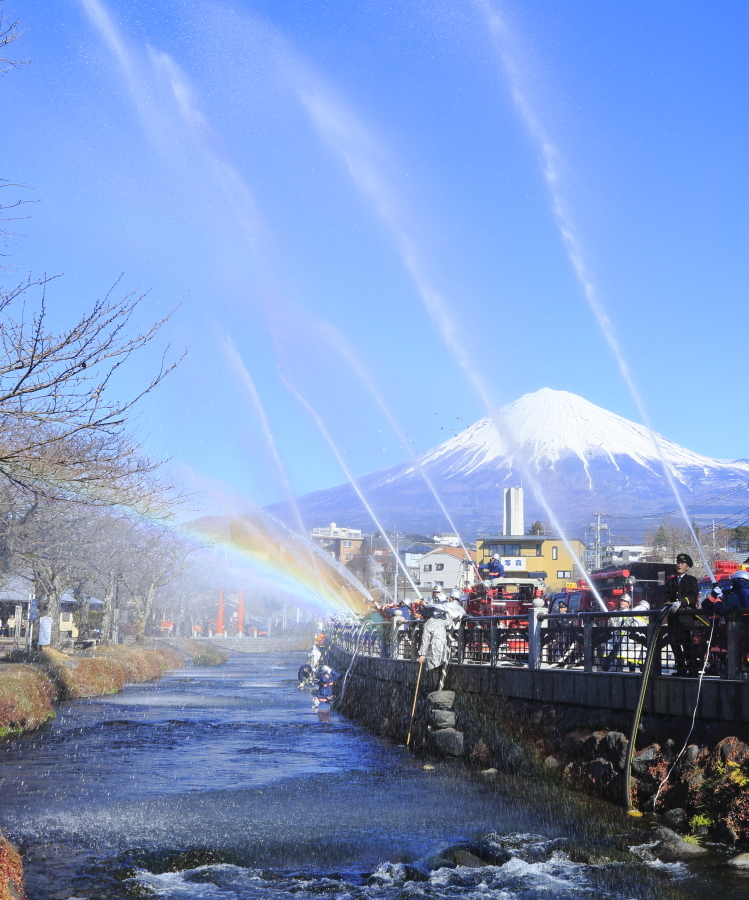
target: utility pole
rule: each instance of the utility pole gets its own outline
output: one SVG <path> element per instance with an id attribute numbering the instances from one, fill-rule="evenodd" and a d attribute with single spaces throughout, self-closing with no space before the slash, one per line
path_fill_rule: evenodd
<path id="1" fill-rule="evenodd" d="M 596 522 L 590 524 L 588 529 L 594 533 L 593 548 L 593 562 L 592 569 L 601 569 L 603 542 L 601 538 L 602 533 L 609 530 L 609 526 L 601 522 L 601 518 L 606 517 L 607 513 L 595 512 L 591 514 L 596 517 Z"/>
<path id="2" fill-rule="evenodd" d="M 395 549 L 394 572 L 394 599 L 397 604 L 398 598 L 398 583 L 399 561 L 398 555 L 399 549 L 399 538 L 403 535 L 396 530 L 392 534 Z"/>

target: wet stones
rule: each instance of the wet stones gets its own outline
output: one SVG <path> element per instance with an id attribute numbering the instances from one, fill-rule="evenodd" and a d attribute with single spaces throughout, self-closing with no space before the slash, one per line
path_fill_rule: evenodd
<path id="1" fill-rule="evenodd" d="M 613 764 L 610 761 L 603 758 L 597 758 L 590 763 L 589 772 L 591 778 L 596 785 L 607 786 L 616 778 L 616 771 Z"/>
<path id="2" fill-rule="evenodd" d="M 455 691 L 435 691 L 428 694 L 427 699 L 430 709 L 437 710 L 452 710 L 455 698 Z"/>
<path id="3" fill-rule="evenodd" d="M 685 809 L 678 807 L 666 812 L 663 818 L 666 823 L 671 829 L 682 830 L 688 825 L 688 815 Z"/>
<path id="4" fill-rule="evenodd" d="M 450 756 L 462 756 L 464 752 L 464 738 L 462 732 L 455 730 L 456 717 L 452 709 L 455 697 L 455 693 L 451 691 L 436 691 L 429 694 L 427 698 L 429 706 L 427 717 L 429 724 L 429 743 L 432 749 L 441 755 Z"/>
<path id="5" fill-rule="evenodd" d="M 429 869 L 462 867 L 475 868 L 487 866 L 501 866 L 511 858 L 511 854 L 503 848 L 473 841 L 466 841 L 443 849 L 426 861 Z"/>
<path id="6" fill-rule="evenodd" d="M 456 713 L 443 709 L 430 709 L 428 715 L 429 722 L 435 729 L 454 728 L 456 723 Z"/>
<path id="7" fill-rule="evenodd" d="M 735 737 L 727 737 L 720 741 L 717 745 L 714 752 L 718 753 L 723 764 L 732 764 L 739 765 L 745 761 L 749 755 L 749 747 L 742 741 Z"/>
<path id="8" fill-rule="evenodd" d="M 645 776 L 654 762 L 658 759 L 660 749 L 658 745 L 652 745 L 643 750 L 633 757 L 631 771 L 634 776 L 638 778 Z"/>
<path id="9" fill-rule="evenodd" d="M 695 843 L 682 839 L 677 833 L 666 827 L 657 827 L 652 836 L 657 842 L 652 852 L 661 860 L 665 862 L 673 862 L 693 859 L 697 857 L 706 855 L 709 851 Z"/>
<path id="10" fill-rule="evenodd" d="M 449 756 L 462 756 L 464 752 L 464 741 L 463 734 L 452 728 L 447 728 L 430 732 L 430 744 L 439 754 Z"/>
<path id="11" fill-rule="evenodd" d="M 587 736 L 587 732 L 579 730 L 575 730 L 565 735 L 562 741 L 561 746 L 562 753 L 567 756 L 574 757 L 582 754 Z"/>
<path id="12" fill-rule="evenodd" d="M 595 759 L 599 754 L 599 748 L 606 736 L 606 732 L 598 730 L 594 732 L 587 737 L 583 744 L 583 750 L 586 756 L 590 759 Z"/>

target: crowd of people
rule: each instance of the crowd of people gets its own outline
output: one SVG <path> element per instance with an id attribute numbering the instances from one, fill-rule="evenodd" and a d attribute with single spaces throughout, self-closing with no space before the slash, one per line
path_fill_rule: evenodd
<path id="1" fill-rule="evenodd" d="M 708 594 L 701 599 L 698 580 L 689 572 L 694 563 L 688 554 L 682 553 L 677 557 L 675 574 L 665 581 L 665 605 L 670 609 L 659 640 L 670 646 L 676 675 L 693 678 L 710 665 L 715 669 L 726 650 L 725 617 L 734 610 L 749 610 L 749 571 L 739 568 L 730 577 L 730 587 L 722 589 L 716 582 Z M 383 604 L 372 603 L 360 620 L 365 640 L 389 640 L 391 656 L 397 656 L 399 641 L 411 622 L 422 621 L 416 658 L 425 671 L 438 670 L 439 686 L 443 685 L 456 642 L 459 624 L 468 613 L 470 594 L 456 589 L 447 593 L 437 584 L 427 599 L 403 599 Z M 594 655 L 600 670 L 637 672 L 642 669 L 647 647 L 651 605 L 637 583 L 609 603 L 612 614 L 596 624 Z M 583 657 L 584 638 L 578 611 L 569 609 L 565 596 L 555 598 L 547 596 L 542 599 L 547 612 L 542 622 L 541 649 L 543 661 L 560 667 L 579 665 Z M 300 669 L 300 686 L 313 686 L 313 707 L 331 707 L 338 694 L 339 675 L 325 664 L 326 636 L 320 633 L 306 665 Z M 496 555 L 481 574 L 497 577 L 501 560 Z M 387 625 L 391 629 L 366 629 L 365 625 Z"/>
<path id="2" fill-rule="evenodd" d="M 688 571 L 693 567 L 693 560 L 687 553 L 680 553 L 676 561 L 676 573 L 666 579 L 664 605 L 669 609 L 665 628 L 660 635 L 661 644 L 670 646 L 676 676 L 697 677 L 706 667 L 710 674 L 717 674 L 725 658 L 727 646 L 724 620 L 733 611 L 749 610 L 749 571 L 739 568 L 730 575 L 730 587 L 725 590 L 716 582 L 704 597 L 700 597 L 699 581 Z M 649 617 L 643 614 L 650 610 L 650 604 L 634 585 L 634 596 L 625 592 L 617 599 L 617 610 L 622 615 L 609 617 L 605 623 L 605 630 L 594 646 L 601 669 L 638 671 L 644 662 Z M 582 655 L 583 638 L 575 619 L 575 613 L 569 610 L 565 601 L 561 598 L 553 609 L 542 642 L 547 661 L 557 665 L 575 664 Z M 741 651 L 746 655 L 747 647 Z"/>

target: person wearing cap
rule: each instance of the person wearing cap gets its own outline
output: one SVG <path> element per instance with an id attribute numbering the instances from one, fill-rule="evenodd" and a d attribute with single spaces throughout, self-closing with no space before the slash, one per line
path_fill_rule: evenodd
<path id="1" fill-rule="evenodd" d="M 505 576 L 505 570 L 499 554 L 494 553 L 488 563 L 482 563 L 479 567 L 479 571 L 482 572 L 490 578 L 488 579 L 501 578 Z"/>
<path id="2" fill-rule="evenodd" d="M 606 655 L 603 660 L 602 668 L 605 672 L 610 669 L 618 670 L 623 668 L 625 656 L 622 652 L 622 646 L 628 634 L 625 628 L 634 627 L 635 619 L 630 615 L 631 609 L 631 596 L 625 592 L 619 599 L 618 606 L 621 616 L 610 618 L 609 624 L 614 630 L 606 646 Z"/>
<path id="3" fill-rule="evenodd" d="M 336 682 L 338 678 L 338 673 L 334 672 L 330 666 L 324 665 L 319 668 L 318 682 L 318 686 L 313 696 L 313 708 L 317 708 L 321 704 L 326 704 L 330 705 L 333 702 Z"/>
<path id="4" fill-rule="evenodd" d="M 414 618 L 411 611 L 411 601 L 405 597 L 396 604 L 393 608 L 391 621 L 392 625 L 391 639 L 392 643 L 392 655 L 395 659 L 398 654 L 399 632 L 405 629 L 406 623 Z"/>
<path id="5" fill-rule="evenodd" d="M 677 675 L 684 677 L 696 677 L 698 665 L 698 648 L 693 639 L 692 628 L 695 623 L 694 616 L 678 610 L 698 610 L 699 586 L 697 579 L 688 572 L 693 566 L 693 559 L 687 553 L 679 553 L 676 558 L 677 573 L 667 578 L 665 586 L 666 602 L 673 608 L 668 617 L 668 640 L 672 649 L 676 665 Z"/>
<path id="6" fill-rule="evenodd" d="M 731 587 L 724 592 L 717 584 L 714 585 L 710 595 L 703 602 L 703 608 L 707 609 L 709 607 L 713 614 L 722 616 L 734 609 L 749 609 L 749 572 L 743 569 L 737 569 L 731 576 Z"/>
<path id="7" fill-rule="evenodd" d="M 431 600 L 423 606 L 423 610 L 426 621 L 423 628 L 421 641 L 418 652 L 419 664 L 425 665 L 426 671 L 441 668 L 440 689 L 442 685 L 451 654 L 451 647 L 448 635 L 448 626 L 454 622 L 454 612 L 450 605 L 456 601 L 448 601 L 437 585 L 433 591 Z M 457 603 L 461 616 L 465 614 L 461 607 Z"/>

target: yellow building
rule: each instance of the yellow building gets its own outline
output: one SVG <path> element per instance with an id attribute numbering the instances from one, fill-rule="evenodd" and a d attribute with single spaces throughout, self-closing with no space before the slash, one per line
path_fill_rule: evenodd
<path id="1" fill-rule="evenodd" d="M 507 577 L 542 578 L 546 583 L 551 593 L 563 589 L 566 583 L 584 577 L 579 567 L 563 542 L 560 538 L 542 535 L 479 535 L 477 539 L 477 557 L 479 564 L 488 563 L 495 553 L 499 554 Z M 572 539 L 568 542 L 579 559 L 584 560 L 585 545 L 577 539 Z"/>

